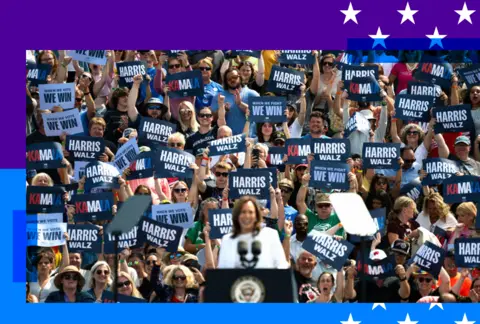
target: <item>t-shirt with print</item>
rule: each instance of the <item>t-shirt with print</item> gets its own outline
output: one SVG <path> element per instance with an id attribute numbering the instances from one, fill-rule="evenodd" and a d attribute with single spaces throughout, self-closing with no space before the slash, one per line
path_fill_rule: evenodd
<path id="1" fill-rule="evenodd" d="M 193 150 L 193 154 L 196 155 L 197 150 L 202 148 L 206 148 L 212 140 L 217 140 L 218 126 L 216 125 L 210 129 L 207 133 L 203 134 L 202 134 L 198 131 L 189 137 L 187 139 L 185 149 L 188 150 Z"/>
<path id="2" fill-rule="evenodd" d="M 298 303 L 305 303 L 310 301 L 314 301 L 319 295 L 319 293 L 316 287 L 316 281 L 312 278 L 307 278 L 302 275 L 299 271 L 295 271 L 294 274 L 297 286 L 298 292 Z"/>
<path id="3" fill-rule="evenodd" d="M 412 72 L 407 69 L 406 63 L 398 63 L 393 66 L 393 67 L 391 71 L 391 75 L 395 75 L 397 83 L 395 89 L 395 93 L 397 94 L 408 87 L 408 82 L 413 80 Z"/>
<path id="4" fill-rule="evenodd" d="M 317 214 L 313 212 L 309 209 L 307 209 L 305 214 L 308 219 L 308 232 L 314 229 L 321 232 L 325 232 L 334 226 L 340 223 L 340 221 L 337 214 L 333 212 L 328 219 L 322 219 L 318 218 Z M 344 237 L 345 233 L 344 229 L 342 228 L 335 233 L 335 235 Z"/>
<path id="5" fill-rule="evenodd" d="M 480 176 L 480 162 L 476 161 L 472 158 L 468 158 L 467 161 L 463 161 L 459 159 L 454 155 L 450 153 L 448 157 L 448 159 L 452 160 L 456 162 L 460 169 L 460 172 L 464 173 L 466 175 Z"/>
<path id="6" fill-rule="evenodd" d="M 195 103 L 195 107 L 197 115 L 201 109 L 205 107 L 210 107 L 212 103 L 212 99 L 216 97 L 217 93 L 223 91 L 223 87 L 219 84 L 213 81 L 209 83 L 204 85 L 204 95 L 202 96 L 196 96 Z"/>
<path id="7" fill-rule="evenodd" d="M 199 221 L 195 221 L 197 222 L 194 222 L 193 227 L 189 228 L 184 238 L 188 238 L 192 243 L 193 244 L 203 244 L 204 242 L 200 235 L 203 232 L 204 226 L 203 222 Z"/>

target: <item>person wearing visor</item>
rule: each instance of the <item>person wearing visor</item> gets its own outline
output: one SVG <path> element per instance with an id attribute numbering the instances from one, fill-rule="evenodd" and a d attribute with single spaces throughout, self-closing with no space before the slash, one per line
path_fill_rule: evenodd
<path id="1" fill-rule="evenodd" d="M 454 154 L 451 153 L 444 139 L 442 134 L 435 134 L 435 141 L 437 142 L 439 149 L 439 158 L 447 158 L 451 160 L 456 161 L 460 169 L 460 173 L 467 175 L 480 176 L 480 162 L 477 161 L 469 157 L 469 153 L 471 148 L 471 143 L 470 139 L 466 136 L 458 136 L 455 141 L 454 148 L 455 151 Z M 478 152 L 479 148 L 479 140 L 475 140 L 475 151 Z"/>

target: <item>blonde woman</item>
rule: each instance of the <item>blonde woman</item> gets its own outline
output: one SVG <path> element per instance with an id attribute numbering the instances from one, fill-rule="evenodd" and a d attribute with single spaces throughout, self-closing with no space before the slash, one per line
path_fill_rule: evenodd
<path id="1" fill-rule="evenodd" d="M 401 147 L 408 146 L 412 148 L 415 153 L 415 157 L 417 161 L 421 161 L 427 157 L 430 150 L 433 135 L 433 123 L 428 127 L 428 131 L 426 134 L 419 125 L 415 124 L 408 124 L 403 127 L 399 135 L 397 131 L 397 126 L 395 122 L 391 123 L 390 133 L 393 143 L 400 143 Z"/>
<path id="2" fill-rule="evenodd" d="M 185 137 L 182 133 L 178 132 L 172 134 L 168 137 L 167 144 L 168 147 L 175 148 L 182 151 L 184 150 L 186 141 L 185 138 Z"/>
<path id="3" fill-rule="evenodd" d="M 445 203 L 442 196 L 436 192 L 430 192 L 425 198 L 424 200 L 422 212 L 419 214 L 416 220 L 420 225 L 422 227 L 433 233 L 435 227 L 437 226 L 445 230 L 449 228 L 455 228 L 458 222 L 450 211 L 449 205 Z"/>
<path id="4" fill-rule="evenodd" d="M 475 223 L 477 212 L 476 205 L 472 202 L 464 202 L 459 205 L 456 210 L 457 220 L 458 218 L 458 223 L 456 227 L 454 233 L 450 239 L 450 244 L 454 244 L 455 239 L 459 238 L 466 238 L 475 237 L 477 233 L 476 234 L 475 227 Z"/>
<path id="5" fill-rule="evenodd" d="M 32 178 L 31 185 L 34 186 L 41 186 L 50 187 L 54 186 L 54 183 L 51 177 L 46 173 L 42 173 L 39 173 Z"/>
<path id="6" fill-rule="evenodd" d="M 397 198 L 394 204 L 393 210 L 389 213 L 388 218 L 387 234 L 390 246 L 397 239 L 405 240 L 406 238 L 417 237 L 419 236 L 417 229 L 421 226 L 414 220 L 415 214 L 418 214 L 415 201 L 410 198 L 405 196 L 400 196 L 402 197 Z"/>
<path id="7" fill-rule="evenodd" d="M 138 291 L 134 281 L 131 276 L 127 273 L 123 271 L 120 271 L 118 276 L 116 285 L 118 290 L 118 293 L 121 294 L 137 298 L 143 299 L 143 298 L 139 291 Z M 112 284 L 111 291 L 113 291 L 113 286 Z"/>
<path id="8" fill-rule="evenodd" d="M 187 101 L 182 101 L 179 106 L 179 115 L 178 122 L 180 127 L 177 129 L 180 133 L 184 134 L 187 138 L 193 134 L 198 131 L 199 127 L 196 117 L 195 109 L 192 103 Z"/>
<path id="9" fill-rule="evenodd" d="M 155 288 L 155 296 L 150 300 L 153 302 L 190 303 L 194 303 L 198 302 L 198 295 L 199 287 L 195 279 L 193 272 L 188 268 L 182 265 L 174 265 L 165 268 L 163 271 L 166 275 L 163 281 L 159 280 Z"/>
<path id="10" fill-rule="evenodd" d="M 92 266 L 88 287 L 91 288 L 87 291 L 97 302 L 101 303 L 105 298 L 104 293 L 111 286 L 113 281 L 111 275 L 111 269 L 107 262 L 103 261 L 98 261 Z"/>

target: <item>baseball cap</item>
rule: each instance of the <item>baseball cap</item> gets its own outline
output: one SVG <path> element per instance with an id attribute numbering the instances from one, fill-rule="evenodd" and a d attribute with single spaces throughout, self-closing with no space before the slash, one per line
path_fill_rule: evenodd
<path id="1" fill-rule="evenodd" d="M 288 179 L 282 179 L 278 184 L 279 187 L 286 187 L 292 189 L 294 189 L 294 186 L 292 181 Z"/>
<path id="2" fill-rule="evenodd" d="M 324 193 L 317 193 L 315 196 L 315 204 L 326 203 L 331 204 L 331 203 L 330 199 L 328 195 Z"/>
<path id="3" fill-rule="evenodd" d="M 410 250 L 410 244 L 400 239 L 398 239 L 394 241 L 391 247 L 391 251 L 399 253 L 399 254 L 408 255 Z"/>
<path id="4" fill-rule="evenodd" d="M 298 164 L 295 166 L 295 170 L 296 169 L 300 167 L 304 167 L 308 168 L 308 164 Z"/>
<path id="5" fill-rule="evenodd" d="M 277 140 L 283 140 L 285 143 L 286 139 L 286 136 L 284 132 L 280 131 L 275 131 L 272 135 L 272 142 L 275 142 Z"/>
<path id="6" fill-rule="evenodd" d="M 386 253 L 382 250 L 378 249 L 375 249 L 370 252 L 369 258 L 374 261 L 381 261 L 387 258 L 387 257 Z"/>
<path id="7" fill-rule="evenodd" d="M 455 145 L 462 143 L 466 144 L 467 145 L 471 145 L 470 139 L 466 136 L 463 135 L 459 136 L 458 136 L 455 141 Z"/>

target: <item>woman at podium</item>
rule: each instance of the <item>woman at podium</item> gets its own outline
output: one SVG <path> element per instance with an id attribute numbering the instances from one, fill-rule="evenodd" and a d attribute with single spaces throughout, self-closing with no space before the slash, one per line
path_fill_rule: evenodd
<path id="1" fill-rule="evenodd" d="M 262 228 L 262 215 L 259 205 L 254 197 L 245 196 L 236 201 L 232 213 L 232 232 L 223 236 L 219 255 L 218 268 L 246 268 L 269 269 L 288 269 L 290 265 L 286 257 L 277 231 L 267 227 Z"/>

